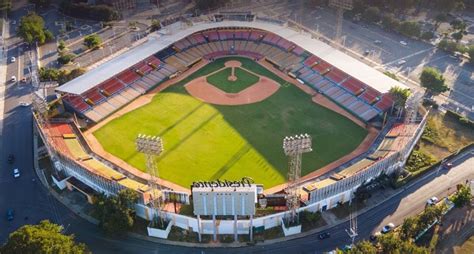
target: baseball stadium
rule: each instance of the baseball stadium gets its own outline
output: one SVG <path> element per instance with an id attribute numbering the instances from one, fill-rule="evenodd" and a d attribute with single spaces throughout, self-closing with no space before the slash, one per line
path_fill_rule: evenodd
<path id="1" fill-rule="evenodd" d="M 56 158 L 59 170 L 64 172 L 53 177 L 58 184 L 62 179 L 75 178 L 68 184 L 80 188 L 81 182 L 90 187 L 88 192 L 102 192 L 113 194 L 124 188 L 131 188 L 143 194 L 142 204 L 153 198 L 148 185 L 150 178 L 145 156 L 137 150 L 136 139 L 140 134 L 160 137 L 163 143 L 163 150 L 156 159 L 155 176 L 165 202 L 170 193 L 180 193 L 183 203 L 188 203 L 192 184 L 197 181 L 236 180 L 248 177 L 265 190 L 260 195 L 273 195 L 284 194 L 288 179 L 288 158 L 282 149 L 283 139 L 288 136 L 307 134 L 312 138 L 312 150 L 302 156 L 301 177 L 298 181 L 301 203 L 312 205 L 312 210 L 326 210 L 348 200 L 357 186 L 383 172 L 390 172 L 403 165 L 415 142 L 419 137 L 424 121 L 398 123 L 387 120 L 395 104 L 389 92 L 392 87 L 406 86 L 327 44 L 310 32 L 293 24 L 251 20 L 222 19 L 218 20 L 185 20 L 165 27 L 151 35 L 145 41 L 126 52 L 115 55 L 108 61 L 56 89 L 61 98 L 56 103 L 64 108 L 60 112 L 70 116 L 68 120 L 52 120 L 38 128 L 51 156 Z M 199 232 L 205 232 L 201 224 Z"/>

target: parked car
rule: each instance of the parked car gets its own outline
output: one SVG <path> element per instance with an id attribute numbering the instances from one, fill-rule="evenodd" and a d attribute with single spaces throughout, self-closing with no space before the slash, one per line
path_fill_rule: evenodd
<path id="1" fill-rule="evenodd" d="M 27 107 L 30 106 L 30 103 L 26 102 L 19 102 L 19 105 L 23 107 Z"/>
<path id="2" fill-rule="evenodd" d="M 399 65 L 399 66 L 404 64 L 407 62 L 405 60 L 401 60 L 396 63 Z"/>
<path id="3" fill-rule="evenodd" d="M 8 158 L 7 159 L 8 163 L 11 164 L 14 162 L 15 158 L 13 154 L 9 154 Z"/>
<path id="4" fill-rule="evenodd" d="M 372 52 L 368 49 L 367 48 L 364 52 L 364 56 L 366 56 L 370 54 Z"/>
<path id="5" fill-rule="evenodd" d="M 6 213 L 6 217 L 8 221 L 12 221 L 14 218 L 14 210 L 12 209 L 8 209 Z"/>
<path id="6" fill-rule="evenodd" d="M 431 197 L 431 198 L 427 200 L 427 205 L 434 205 L 439 202 L 439 199 L 435 196 Z"/>
<path id="7" fill-rule="evenodd" d="M 16 169 L 13 169 L 13 174 L 14 178 L 19 178 L 20 176 L 20 172 L 18 168 L 14 168 Z"/>
<path id="8" fill-rule="evenodd" d="M 400 41 L 400 44 L 404 46 L 407 46 L 408 44 L 408 43 L 404 41 Z"/>
<path id="9" fill-rule="evenodd" d="M 395 226 L 393 223 L 389 223 L 383 227 L 381 231 L 382 234 L 385 234 L 390 232 Z"/>
<path id="10" fill-rule="evenodd" d="M 319 236 L 318 236 L 320 240 L 326 239 L 330 237 L 330 233 L 326 232 L 319 234 Z"/>
<path id="11" fill-rule="evenodd" d="M 445 163 L 444 166 L 445 169 L 451 169 L 453 166 L 453 164 L 451 163 Z"/>
<path id="12" fill-rule="evenodd" d="M 15 63 L 16 62 L 16 58 L 15 57 L 11 57 L 11 63 Z"/>
<path id="13" fill-rule="evenodd" d="M 16 76 L 12 76 L 11 78 L 11 82 L 16 82 L 17 80 Z"/>

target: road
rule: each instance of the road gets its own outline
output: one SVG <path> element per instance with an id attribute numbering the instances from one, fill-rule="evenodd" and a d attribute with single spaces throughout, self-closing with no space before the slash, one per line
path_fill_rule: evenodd
<path id="1" fill-rule="evenodd" d="M 474 66 L 460 61 L 446 52 L 439 50 L 434 46 L 428 43 L 411 39 L 395 33 L 385 31 L 378 26 L 361 23 L 357 24 L 344 19 L 342 33 L 344 47 L 357 55 L 349 54 L 380 70 L 388 70 L 401 76 L 401 81 L 414 89 L 418 88 L 419 77 L 423 67 L 436 67 L 441 71 L 452 90 L 438 97 L 438 101 L 446 103 L 445 107 L 455 111 L 465 112 L 474 120 L 474 82 L 472 78 Z M 308 27 L 328 38 L 333 39 L 335 35 L 335 26 L 336 20 L 335 11 L 328 7 L 316 8 L 314 4 L 301 6 L 301 1 L 285 1 L 263 0 L 250 7 L 239 0 L 234 0 L 234 5 L 227 5 L 230 10 L 250 11 L 272 17 L 280 20 L 291 19 Z M 367 57 L 363 56 L 364 50 L 374 50 Z M 398 65 L 399 60 L 406 60 L 404 64 Z M 399 41 L 405 41 L 408 45 L 402 45 Z M 376 39 L 381 43 L 375 44 Z"/>
<path id="2" fill-rule="evenodd" d="M 8 234 L 22 225 L 36 222 L 42 219 L 49 219 L 54 222 L 64 225 L 66 233 L 74 233 L 79 241 L 86 243 L 94 253 L 230 253 L 286 253 L 290 252 L 307 253 L 320 252 L 350 243 L 344 229 L 348 228 L 348 223 L 343 223 L 327 231 L 331 233 L 331 239 L 322 241 L 317 240 L 317 234 L 298 239 L 273 244 L 235 249 L 192 249 L 181 247 L 157 244 L 132 238 L 114 239 L 104 236 L 96 227 L 79 218 L 52 197 L 40 183 L 33 171 L 32 140 L 32 122 L 29 107 L 21 107 L 17 104 L 21 101 L 30 101 L 31 86 L 7 81 L 6 85 L 3 126 L 0 126 L 2 141 L 0 172 L 0 215 L 4 216 L 7 209 L 15 209 L 15 219 L 11 222 L 7 222 L 3 217 L 0 221 L 0 242 L 6 241 Z M 456 166 L 449 171 L 432 172 L 423 178 L 417 180 L 396 196 L 364 214 L 359 215 L 359 239 L 366 238 L 373 232 L 380 229 L 384 224 L 391 222 L 398 224 L 402 222 L 404 217 L 411 215 L 422 210 L 427 199 L 434 195 L 441 197 L 446 195 L 447 191 L 453 191 L 456 184 L 474 178 L 474 158 L 469 154 L 456 161 Z M 13 37 L 6 40 L 7 54 L 8 63 L 6 73 L 7 79 L 12 76 L 22 77 L 27 71 L 24 65 L 26 61 L 24 45 L 20 43 L 18 38 Z M 22 176 L 18 179 L 14 179 L 12 175 L 12 168 L 20 168 Z M 11 166 L 6 160 L 7 154 L 14 154 L 17 158 Z M 16 56 L 15 64 L 10 61 L 12 56 Z"/>

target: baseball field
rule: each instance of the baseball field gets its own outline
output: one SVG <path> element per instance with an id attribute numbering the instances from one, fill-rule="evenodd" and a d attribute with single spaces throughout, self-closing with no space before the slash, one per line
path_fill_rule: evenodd
<path id="1" fill-rule="evenodd" d="M 367 131 L 350 120 L 326 108 L 313 103 L 310 96 L 294 86 L 287 83 L 279 76 L 250 59 L 238 57 L 228 57 L 215 60 L 179 82 L 156 94 L 150 103 L 127 113 L 109 122 L 93 133 L 106 151 L 145 172 L 145 157 L 135 151 L 135 139 L 138 134 L 157 135 L 163 138 L 165 151 L 160 155 L 157 163 L 160 177 L 185 187 L 189 187 L 193 181 L 223 179 L 233 180 L 248 176 L 268 188 L 285 182 L 287 175 L 287 160 L 282 149 L 282 141 L 285 136 L 306 133 L 313 137 L 313 151 L 303 156 L 302 175 L 306 175 L 338 159 L 354 150 L 367 135 Z M 212 104 L 191 95 L 188 91 L 193 83 L 204 96 L 208 91 L 204 85 L 213 86 L 219 95 L 234 101 L 241 98 L 240 103 L 250 99 L 242 97 L 251 90 L 254 97 L 258 84 L 265 79 L 273 82 L 278 88 L 271 94 L 247 104 L 234 105 Z M 228 67 L 228 61 L 240 62 L 240 66 Z M 203 84 L 195 83 L 199 78 Z"/>

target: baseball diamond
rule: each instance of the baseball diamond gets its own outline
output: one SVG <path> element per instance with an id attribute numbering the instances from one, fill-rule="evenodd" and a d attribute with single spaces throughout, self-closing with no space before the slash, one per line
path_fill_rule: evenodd
<path id="1" fill-rule="evenodd" d="M 287 82 L 278 75 L 259 64 L 252 59 L 241 57 L 224 57 L 208 63 L 182 80 L 155 94 L 150 102 L 114 119 L 95 131 L 94 135 L 106 151 L 140 170 L 145 171 L 145 159 L 135 152 L 134 139 L 140 133 L 161 136 L 164 141 L 165 151 L 158 160 L 159 174 L 161 178 L 188 188 L 195 180 L 239 179 L 248 175 L 257 183 L 263 184 L 266 189 L 285 182 L 287 173 L 286 158 L 281 149 L 282 139 L 289 134 L 305 132 L 314 138 L 314 151 L 304 156 L 302 174 L 306 175 L 338 159 L 354 150 L 366 137 L 368 131 L 347 118 L 327 108 L 312 102 L 312 97 L 295 86 L 282 86 Z M 190 84 L 194 86 L 205 85 L 206 82 L 194 83 L 204 77 L 222 97 L 221 103 L 213 103 L 217 94 L 209 101 L 193 94 L 206 94 L 210 87 L 201 87 L 201 92 L 187 88 Z M 270 88 L 267 86 L 258 86 L 261 80 L 274 84 L 270 89 L 272 93 L 267 95 L 263 90 Z M 255 86 L 250 95 L 259 95 L 261 99 L 250 96 L 250 102 L 245 94 L 245 90 L 250 90 Z M 236 81 L 227 80 L 233 70 L 230 68 L 235 68 Z M 232 102 L 239 98 L 240 104 L 225 105 L 225 99 Z M 241 63 L 239 67 L 226 67 L 227 63 Z"/>

